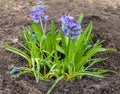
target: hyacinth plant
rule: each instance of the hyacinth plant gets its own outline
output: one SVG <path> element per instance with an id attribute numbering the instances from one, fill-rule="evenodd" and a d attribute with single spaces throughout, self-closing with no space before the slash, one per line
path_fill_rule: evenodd
<path id="1" fill-rule="evenodd" d="M 23 48 L 25 49 L 23 50 L 7 45 L 2 48 L 4 48 L 9 51 L 13 52 L 20 55 L 27 60 L 29 66 L 25 67 L 15 67 L 11 70 L 10 74 L 15 75 L 13 76 L 18 76 L 22 74 L 29 73 L 34 75 L 37 83 L 41 80 L 45 80 L 49 78 L 55 77 L 57 79 L 56 84 L 59 80 L 64 79 L 68 81 L 74 80 L 74 79 L 83 77 L 84 75 L 88 75 L 103 78 L 105 77 L 105 73 L 110 72 L 115 72 L 111 70 L 110 70 L 95 68 L 91 67 L 95 64 L 102 61 L 108 59 L 106 58 L 93 58 L 94 55 L 100 52 L 115 51 L 117 51 L 115 49 L 111 48 L 103 48 L 101 44 L 105 41 L 98 40 L 96 43 L 92 43 L 92 40 L 94 37 L 92 33 L 92 22 L 90 22 L 86 29 L 82 29 L 81 27 L 81 23 L 83 18 L 83 14 L 80 14 L 80 15 L 77 21 L 75 21 L 73 16 L 68 15 L 64 15 L 58 20 L 61 22 L 61 26 L 58 31 L 57 29 L 56 29 L 54 21 L 51 21 L 50 31 L 48 32 L 46 28 L 47 26 L 48 16 L 44 13 L 46 9 L 44 2 L 40 1 L 36 6 L 30 9 L 30 14 L 32 21 L 32 27 L 25 27 L 22 31 L 21 33 L 23 41 L 23 42 L 18 44 Z"/>

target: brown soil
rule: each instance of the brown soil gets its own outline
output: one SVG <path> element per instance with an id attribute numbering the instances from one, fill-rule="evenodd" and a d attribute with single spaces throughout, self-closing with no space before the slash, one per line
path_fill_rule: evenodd
<path id="1" fill-rule="evenodd" d="M 93 32 L 95 33 L 95 37 L 94 40 L 100 39 L 104 39 L 106 40 L 104 44 L 105 47 L 112 47 L 117 49 L 118 51 L 115 53 L 108 53 L 100 54 L 97 56 L 104 57 L 109 57 L 109 60 L 100 63 L 95 65 L 97 67 L 103 68 L 110 69 L 117 71 L 117 74 L 110 74 L 107 78 L 103 79 L 96 78 L 94 77 L 90 77 L 86 76 L 81 80 L 76 80 L 72 82 L 68 82 L 62 81 L 56 86 L 52 93 L 53 94 L 120 94 L 120 42 L 120 4 L 119 0 L 82 0 L 44 0 L 49 6 L 47 12 L 46 12 L 50 17 L 50 19 L 54 19 L 57 23 L 57 19 L 63 14 L 71 14 L 71 15 L 76 17 L 77 18 L 82 11 L 85 15 L 83 23 L 83 28 L 91 19 L 93 22 Z M 0 49 L 0 81 L 0 94 L 45 94 L 52 84 L 53 84 L 54 80 L 51 80 L 49 83 L 47 82 L 40 81 L 40 83 L 36 85 L 34 78 L 30 76 L 26 75 L 16 78 L 11 77 L 9 73 L 10 69 L 11 69 L 11 65 L 22 66 L 26 63 L 21 57 L 13 53 L 11 53 L 2 49 Z M 14 45 L 12 46 L 17 46 L 17 41 L 20 37 L 20 31 L 22 26 L 30 25 L 29 12 L 29 8 L 35 4 L 35 0 L 1 0 L 0 3 L 0 46 L 7 44 Z"/>

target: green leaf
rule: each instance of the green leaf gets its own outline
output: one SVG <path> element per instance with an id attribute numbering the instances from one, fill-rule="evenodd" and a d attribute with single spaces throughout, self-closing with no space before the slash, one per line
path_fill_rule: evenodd
<path id="1" fill-rule="evenodd" d="M 65 56 L 67 53 L 67 48 L 66 39 L 64 35 L 64 31 L 63 33 L 62 28 L 60 34 L 61 32 L 61 37 L 62 41 L 61 39 L 62 45 L 63 50 L 64 48 Z"/>
<path id="2" fill-rule="evenodd" d="M 7 50 L 15 53 L 25 58 L 29 63 L 30 66 L 31 64 L 31 59 L 25 52 L 18 49 L 10 46 L 8 45 L 4 46 L 3 48 Z"/>
<path id="3" fill-rule="evenodd" d="M 74 75 L 74 77 L 80 76 L 84 76 L 87 75 L 96 77 L 101 78 L 105 78 L 104 75 L 103 75 L 98 72 L 94 72 L 86 71 L 83 72 L 79 71 L 81 72 L 76 72 Z"/>
<path id="4" fill-rule="evenodd" d="M 85 70 L 87 70 L 95 64 L 102 61 L 109 59 L 107 58 L 98 58 L 94 59 L 91 59 L 91 60 L 88 65 L 89 66 L 85 67 Z M 85 66 L 86 63 L 88 62 L 84 63 Z"/>
<path id="5" fill-rule="evenodd" d="M 41 28 L 40 28 L 39 24 L 37 24 L 33 22 L 32 23 L 32 27 L 34 31 L 37 35 L 37 39 L 40 40 L 41 36 L 42 38 L 43 32 Z"/>
<path id="6" fill-rule="evenodd" d="M 29 28 L 26 27 L 26 29 L 25 27 L 21 33 L 23 40 L 24 43 L 26 47 L 30 50 L 31 48 L 32 35 L 32 33 Z"/>
<path id="7" fill-rule="evenodd" d="M 64 49 L 58 45 L 56 45 L 56 47 L 57 51 L 58 51 L 63 54 L 65 54 Z"/>
<path id="8" fill-rule="evenodd" d="M 68 49 L 68 53 L 66 57 L 68 58 L 68 61 L 66 63 L 68 64 L 66 65 L 67 67 L 70 62 L 74 62 L 74 51 L 75 53 L 74 48 L 74 40 L 69 39 L 71 40 L 70 41 Z"/>
<path id="9" fill-rule="evenodd" d="M 58 68 L 60 66 L 59 63 L 60 65 L 58 58 L 58 53 L 56 47 L 56 42 L 57 44 L 56 39 L 56 29 L 54 21 L 51 21 L 51 27 L 52 35 L 53 39 L 52 37 L 53 44 L 51 45 L 53 45 L 53 49 L 55 54 L 55 60 L 58 65 Z"/>
<path id="10" fill-rule="evenodd" d="M 53 32 L 48 32 L 46 36 L 45 45 L 47 51 L 52 52 L 52 51 L 54 47 L 52 46 L 54 45 L 53 42 L 54 44 L 53 39 L 54 39 L 52 33 Z"/>
<path id="11" fill-rule="evenodd" d="M 37 46 L 35 41 L 31 43 L 32 45 L 31 49 L 31 53 L 30 53 L 32 58 L 39 58 L 39 57 L 41 53 L 42 52 L 38 50 L 40 49 L 39 46 Z"/>
<path id="12" fill-rule="evenodd" d="M 29 53 L 30 53 L 30 50 L 23 44 L 19 42 L 17 43 L 22 47 Z"/>
<path id="13" fill-rule="evenodd" d="M 81 13 L 78 19 L 78 23 L 82 23 L 82 22 L 84 15 L 85 14 Z"/>
<path id="14" fill-rule="evenodd" d="M 75 63 L 79 64 L 78 63 L 82 58 L 82 57 L 87 50 L 88 49 L 86 49 L 88 45 L 89 45 L 91 41 L 93 36 L 91 34 L 92 26 L 92 22 L 90 22 L 86 29 L 85 28 L 85 32 L 84 30 L 78 38 L 78 42 L 77 40 L 76 44 L 75 48 L 76 46 L 75 51 L 75 57 L 74 55 Z"/>

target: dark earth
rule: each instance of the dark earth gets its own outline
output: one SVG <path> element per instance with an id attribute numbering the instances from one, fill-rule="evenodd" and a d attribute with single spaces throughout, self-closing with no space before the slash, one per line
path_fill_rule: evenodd
<path id="1" fill-rule="evenodd" d="M 108 57 L 110 58 L 106 61 L 97 64 L 93 67 L 98 67 L 107 69 L 111 69 L 117 71 L 117 73 L 116 74 L 110 73 L 107 77 L 103 79 L 87 76 L 86 76 L 81 80 L 76 80 L 71 82 L 61 81 L 59 83 L 54 89 L 51 94 L 120 94 L 120 1 L 118 0 L 44 0 L 49 7 L 48 8 L 46 14 L 49 15 L 50 19 L 48 20 L 54 19 L 56 23 L 60 24 L 56 21 L 64 14 L 70 14 L 76 18 L 77 18 L 82 11 L 85 15 L 82 25 L 84 27 L 88 24 L 91 19 L 93 22 L 93 32 L 95 35 L 94 42 L 98 39 L 105 40 L 104 47 L 109 47 L 116 48 L 118 52 L 114 52 L 98 54 L 97 57 Z M 6 51 L 5 50 L 0 48 L 0 94 L 45 94 L 55 81 L 52 78 L 50 82 L 45 82 L 41 81 L 37 84 L 36 84 L 34 77 L 27 75 L 23 75 L 14 79 L 9 73 L 12 65 L 19 66 L 24 66 L 27 62 L 21 57 L 13 53 Z M 25 26 L 32 24 L 29 15 L 29 8 L 30 8 L 36 4 L 37 0 L 0 0 L 0 46 L 2 46 L 6 44 L 9 44 L 15 47 L 18 47 L 17 41 L 21 38 L 20 33 L 22 27 Z"/>

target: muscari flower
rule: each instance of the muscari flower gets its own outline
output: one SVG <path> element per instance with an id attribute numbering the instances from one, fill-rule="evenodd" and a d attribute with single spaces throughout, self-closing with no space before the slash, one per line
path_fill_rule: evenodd
<path id="1" fill-rule="evenodd" d="M 21 71 L 19 69 L 18 67 L 13 67 L 13 68 L 10 72 L 11 75 L 15 74 Z"/>
<path id="2" fill-rule="evenodd" d="M 82 33 L 81 26 L 78 22 L 74 22 L 73 19 L 75 18 L 69 15 L 65 15 L 63 16 L 59 19 L 61 21 L 62 25 L 62 30 L 64 31 L 64 35 L 67 36 L 71 35 L 71 39 L 73 39 L 80 35 L 81 31 Z"/>
<path id="3" fill-rule="evenodd" d="M 32 35 L 32 41 L 36 40 L 37 38 L 37 34 L 35 33 L 33 34 Z"/>
<path id="4" fill-rule="evenodd" d="M 48 20 L 48 15 L 47 17 L 44 13 L 46 9 L 46 7 L 42 5 L 45 3 L 41 1 L 36 4 L 38 5 L 30 9 L 30 15 L 32 20 L 37 24 L 39 23 L 40 19 L 44 20 L 42 21 L 45 22 Z"/>

